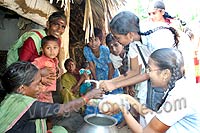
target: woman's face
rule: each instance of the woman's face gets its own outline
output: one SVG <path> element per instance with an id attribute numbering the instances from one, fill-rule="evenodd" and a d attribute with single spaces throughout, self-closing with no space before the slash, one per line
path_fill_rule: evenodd
<path id="1" fill-rule="evenodd" d="M 123 49 L 123 47 L 120 43 L 116 41 L 113 41 L 109 43 L 108 46 L 110 50 L 111 53 L 117 56 L 121 54 L 119 53 L 122 53 Z"/>
<path id="2" fill-rule="evenodd" d="M 20 92 L 25 95 L 35 98 L 37 98 L 39 94 L 41 89 L 43 86 L 41 83 L 41 75 L 39 71 L 38 71 L 35 76 L 32 83 L 28 86 L 24 85 L 20 87 L 22 87 Z"/>
<path id="3" fill-rule="evenodd" d="M 67 66 L 67 68 L 66 66 L 67 72 L 72 73 L 76 70 L 76 66 L 74 62 L 70 61 Z"/>
<path id="4" fill-rule="evenodd" d="M 148 68 L 146 70 L 149 75 L 152 86 L 152 87 L 156 87 L 167 88 L 168 83 L 169 79 L 169 78 L 166 74 L 165 72 L 166 68 L 165 70 L 161 70 L 158 66 L 157 67 L 155 61 L 153 61 L 150 57 L 148 63 Z"/>
<path id="5" fill-rule="evenodd" d="M 163 10 L 159 9 L 154 9 L 148 12 L 149 16 L 149 19 L 154 22 L 157 22 L 164 21 L 164 17 L 163 16 L 165 12 Z"/>
<path id="6" fill-rule="evenodd" d="M 134 32 L 130 32 L 125 35 L 123 34 L 113 33 L 113 34 L 116 39 L 121 45 L 125 46 L 134 41 L 139 41 L 140 39 L 140 35 L 139 37 L 138 33 Z"/>
<path id="7" fill-rule="evenodd" d="M 59 19 L 56 19 L 52 22 L 51 23 L 47 22 L 47 35 L 52 35 L 56 37 L 57 38 L 61 38 L 61 36 L 64 32 L 66 27 L 66 21 L 65 21 L 61 18 L 57 18 Z"/>

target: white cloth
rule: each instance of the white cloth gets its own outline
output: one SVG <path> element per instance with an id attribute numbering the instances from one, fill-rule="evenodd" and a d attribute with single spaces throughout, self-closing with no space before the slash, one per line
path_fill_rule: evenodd
<path id="1" fill-rule="evenodd" d="M 115 54 L 110 53 L 110 58 L 112 62 L 115 69 L 118 69 L 121 65 L 122 67 L 122 58 L 119 56 L 113 55 Z"/>
<path id="2" fill-rule="evenodd" d="M 147 46 L 150 51 L 152 52 L 158 49 L 163 48 L 172 48 L 175 42 L 174 38 L 174 34 L 168 29 L 160 29 L 154 32 L 149 35 L 145 36 L 143 35 L 141 36 L 143 44 Z M 166 23 L 162 22 L 147 22 L 145 23 L 141 23 L 140 28 L 141 26 L 141 32 L 145 32 L 149 30 L 152 30 L 158 27 L 163 26 L 165 27 L 169 27 L 170 26 Z"/>
<path id="3" fill-rule="evenodd" d="M 145 67 L 143 63 L 142 59 L 137 48 L 136 43 L 137 43 L 139 47 L 142 45 L 140 42 L 132 42 L 129 47 L 128 57 L 129 59 L 129 68 L 130 66 L 130 58 L 136 58 L 134 57 L 138 56 L 139 65 L 141 66 L 141 72 L 140 72 L 141 74 L 145 72 Z M 139 100 L 141 104 L 145 104 L 146 103 L 147 91 L 147 81 L 145 81 L 140 83 L 139 83 L 135 85 L 135 89 L 138 91 L 137 98 L 139 98 Z M 145 54 L 143 54 L 146 61 L 147 61 L 147 57 L 148 58 Z"/>
<path id="4" fill-rule="evenodd" d="M 156 116 L 160 121 L 169 126 L 171 126 L 167 131 L 167 133 L 199 133 L 200 131 L 200 108 L 199 104 L 200 98 L 199 93 L 200 95 L 200 89 L 194 84 L 192 80 L 190 80 L 182 78 L 176 82 L 176 86 L 170 91 L 165 102 L 161 107 Z"/>

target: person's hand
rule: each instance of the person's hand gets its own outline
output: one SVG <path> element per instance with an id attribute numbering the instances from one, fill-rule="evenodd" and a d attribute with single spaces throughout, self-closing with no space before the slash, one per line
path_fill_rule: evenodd
<path id="1" fill-rule="evenodd" d="M 64 72 L 65 71 L 61 68 L 57 67 L 57 71 L 56 76 L 57 74 L 57 79 L 61 77 Z"/>
<path id="2" fill-rule="evenodd" d="M 126 86 L 128 87 L 124 87 L 125 94 L 128 94 L 132 96 L 133 98 L 135 96 L 135 92 L 133 86 Z"/>
<path id="3" fill-rule="evenodd" d="M 116 89 L 115 83 L 114 85 L 111 80 L 102 80 L 100 81 L 99 82 L 99 88 L 103 89 L 105 91 L 111 91 L 115 89 Z"/>
<path id="4" fill-rule="evenodd" d="M 73 94 L 78 94 L 79 90 L 79 87 L 76 85 L 71 88 L 73 89 L 71 89 Z"/>
<path id="5" fill-rule="evenodd" d="M 45 67 L 41 69 L 40 70 L 41 76 L 43 77 L 51 75 L 54 75 L 55 77 L 56 74 L 53 69 L 52 67 Z"/>
<path id="6" fill-rule="evenodd" d="M 93 89 L 89 91 L 85 94 L 85 98 L 86 97 L 89 99 L 95 99 L 102 98 L 102 97 L 105 92 L 101 89 Z"/>
<path id="7" fill-rule="evenodd" d="M 49 67 L 45 67 L 41 69 L 40 68 L 41 77 L 42 75 L 42 80 L 41 81 L 43 85 L 48 85 L 46 86 L 52 85 L 53 81 L 56 80 L 56 73 L 52 70 L 54 69 Z"/>

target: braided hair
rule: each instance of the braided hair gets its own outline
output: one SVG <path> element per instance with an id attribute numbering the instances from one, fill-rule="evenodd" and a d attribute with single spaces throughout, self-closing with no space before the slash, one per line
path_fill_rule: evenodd
<path id="1" fill-rule="evenodd" d="M 171 77 L 168 83 L 168 87 L 167 89 L 169 90 L 163 99 L 163 100 L 160 106 L 164 103 L 166 98 L 167 98 L 168 93 L 175 87 L 175 82 L 184 76 L 184 70 L 183 68 L 184 64 L 183 57 L 180 51 L 176 49 L 172 48 L 164 48 L 156 50 L 155 50 L 150 56 L 151 59 L 157 63 L 155 65 L 159 67 L 161 70 L 168 69 L 169 69 L 171 73 Z"/>
<path id="2" fill-rule="evenodd" d="M 173 45 L 174 48 L 178 48 L 179 40 L 178 38 L 180 37 L 176 29 L 172 27 L 167 27 L 162 26 L 158 27 L 152 30 L 149 30 L 145 32 L 138 32 L 139 35 L 143 35 L 146 36 L 151 34 L 158 30 L 163 29 L 167 29 L 171 31 L 174 36 L 174 39 L 175 43 Z"/>

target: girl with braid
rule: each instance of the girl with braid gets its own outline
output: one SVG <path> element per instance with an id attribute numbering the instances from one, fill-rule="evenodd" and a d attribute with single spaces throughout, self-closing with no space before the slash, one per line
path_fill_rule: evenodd
<path id="1" fill-rule="evenodd" d="M 134 85 L 131 80 L 134 76 L 139 75 L 139 81 L 135 83 L 134 89 L 136 93 L 136 97 L 142 105 L 143 104 L 150 102 L 154 105 L 150 106 L 152 110 L 157 110 L 161 103 L 162 99 L 164 95 L 164 92 L 162 88 L 160 88 L 159 95 L 155 94 L 153 98 L 152 97 L 147 99 L 147 83 L 148 77 L 145 73 L 145 64 L 138 50 L 137 46 L 138 44 L 139 49 L 141 49 L 145 62 L 149 56 L 151 51 L 149 52 L 150 49 L 145 49 L 145 45 L 142 44 L 143 40 L 142 36 L 149 36 L 152 34 L 156 33 L 159 29 L 150 30 L 145 32 L 141 32 L 140 29 L 139 23 L 139 19 L 134 13 L 127 11 L 123 11 L 118 14 L 111 20 L 110 24 L 110 28 L 112 33 L 119 43 L 123 45 L 126 52 L 122 62 L 124 67 L 124 68 L 128 68 L 126 66 L 130 67 L 129 71 L 125 73 L 125 74 L 113 79 L 105 81 L 101 83 L 101 87 L 105 88 L 109 90 L 115 89 L 117 87 L 123 87 L 131 85 Z M 169 28 L 163 30 L 166 30 L 173 35 L 169 38 L 163 38 L 165 39 L 161 41 L 166 43 L 160 43 L 160 48 L 169 48 L 173 47 L 177 48 L 178 46 L 178 35 L 175 29 L 171 28 L 170 28 Z M 153 38 L 159 40 L 160 35 L 156 36 Z M 143 119 L 142 116 L 140 120 L 142 124 Z M 128 63 L 123 63 L 123 61 L 126 62 L 128 57 Z M 168 44 L 166 45 L 161 45 L 163 44 Z"/>
<path id="2" fill-rule="evenodd" d="M 125 119 L 128 125 L 132 132 L 141 133 L 165 133 L 163 132 L 170 133 L 199 133 L 200 129 L 200 114 L 199 99 L 200 101 L 199 93 L 199 89 L 195 83 L 184 75 L 184 64 L 183 57 L 180 51 L 176 49 L 172 48 L 163 48 L 154 51 L 150 56 L 148 62 L 148 67 L 146 70 L 146 72 L 150 78 L 153 87 L 159 87 L 166 91 L 165 96 L 162 102 L 162 104 L 159 111 L 155 112 L 143 106 L 136 100 L 132 97 L 126 94 L 116 95 L 115 94 L 116 98 L 121 99 L 118 101 L 123 101 L 125 100 L 129 102 L 131 106 L 135 108 L 140 114 L 144 116 L 148 124 L 144 129 L 130 114 L 123 102 L 117 103 L 114 97 L 109 99 L 104 99 L 104 101 L 100 103 L 99 107 L 101 108 L 103 112 L 107 114 L 111 114 L 118 109 L 122 111 Z M 110 109 L 106 113 L 102 107 L 106 104 L 110 104 L 109 106 L 115 105 L 115 110 Z M 119 106 L 116 109 L 116 103 Z"/>

